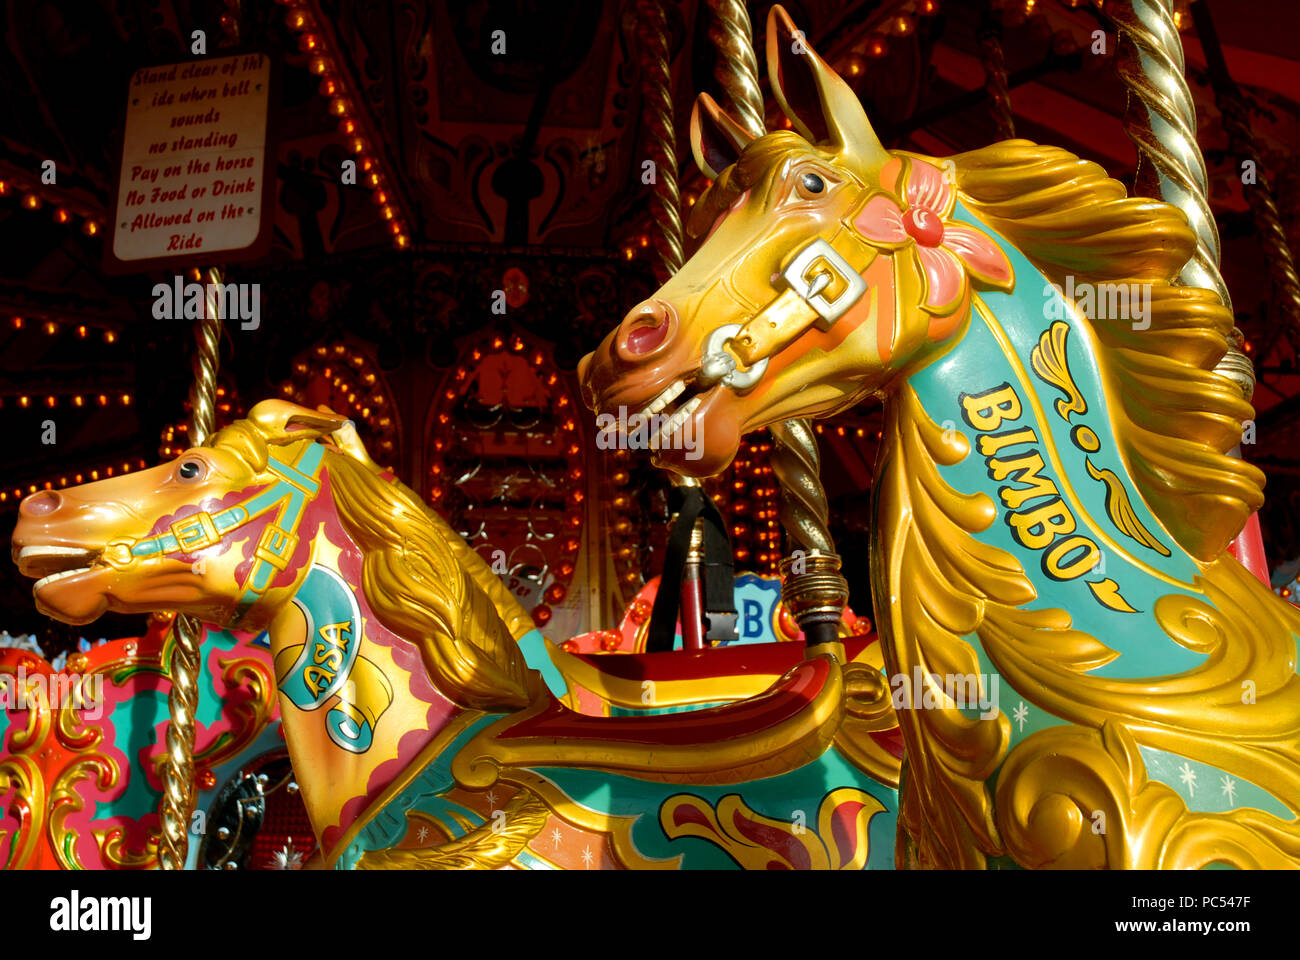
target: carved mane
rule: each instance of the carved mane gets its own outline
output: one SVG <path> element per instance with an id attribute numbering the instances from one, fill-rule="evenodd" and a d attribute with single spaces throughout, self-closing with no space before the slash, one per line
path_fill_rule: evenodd
<path id="1" fill-rule="evenodd" d="M 1256 467 L 1227 454 L 1241 439 L 1242 425 L 1254 412 L 1233 383 L 1213 370 L 1227 349 L 1233 316 L 1211 291 L 1171 284 L 1195 249 L 1195 237 L 1181 210 L 1159 201 L 1126 197 L 1124 185 L 1108 177 L 1101 167 L 1058 148 L 1015 139 L 953 157 L 961 200 L 1061 288 L 1069 275 L 1079 284 L 1150 284 L 1151 294 L 1150 328 L 1136 331 L 1128 318 L 1088 317 L 1102 347 L 1098 363 L 1123 403 L 1110 413 L 1126 464 L 1145 501 L 1183 548 L 1204 562 L 1220 554 L 1263 500 L 1264 475 Z"/>
<path id="2" fill-rule="evenodd" d="M 363 587 L 368 603 L 384 627 L 418 647 L 431 680 L 442 693 L 460 705 L 478 709 L 516 709 L 530 702 L 534 682 L 509 628 L 491 598 L 459 558 L 449 539 L 405 486 L 382 478 L 370 466 L 330 445 L 323 461 L 342 525 L 363 553 Z M 236 422 L 216 434 L 209 443 L 232 452 L 258 473 L 266 469 L 269 444 L 296 443 L 319 436 L 320 432 L 268 434 L 267 424 L 258 422 L 258 407 L 247 420 Z"/>

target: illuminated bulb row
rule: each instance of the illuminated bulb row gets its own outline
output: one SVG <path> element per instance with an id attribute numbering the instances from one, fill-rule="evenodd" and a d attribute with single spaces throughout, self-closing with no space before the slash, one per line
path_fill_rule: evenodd
<path id="1" fill-rule="evenodd" d="M 64 327 L 57 321 L 47 320 L 40 327 L 46 335 L 53 336 L 59 334 Z M 27 326 L 27 319 L 19 315 L 15 315 L 10 317 L 10 327 L 14 330 L 24 330 Z M 79 339 L 88 339 L 90 328 L 85 325 L 74 325 L 68 324 L 69 329 L 74 329 Z M 105 329 L 101 335 L 104 342 L 110 344 L 115 343 L 118 338 L 117 332 L 111 329 Z"/>
<path id="2" fill-rule="evenodd" d="M 27 488 L 17 487 L 10 491 L 0 489 L 0 503 L 19 500 L 42 489 L 47 490 L 96 481 L 131 472 L 146 467 L 146 460 L 140 459 L 135 462 L 123 461 L 119 464 L 110 464 L 86 472 L 64 475 L 55 480 L 51 479 L 38 484 L 31 484 Z"/>
<path id="3" fill-rule="evenodd" d="M 865 438 L 867 433 L 864 427 L 847 427 L 843 425 L 836 425 L 831 428 L 834 435 L 843 437 L 851 435 L 857 438 Z M 818 423 L 814 427 L 816 434 L 825 434 L 827 427 L 825 424 Z M 876 439 L 881 439 L 881 431 L 876 431 L 874 435 Z"/>
<path id="4" fill-rule="evenodd" d="M 380 451 L 391 454 L 395 447 L 393 437 L 394 420 L 386 411 L 387 397 L 378 386 L 378 376 L 365 356 L 342 342 L 316 346 L 311 353 L 319 365 L 319 374 L 329 381 L 338 399 L 347 403 L 349 416 L 364 423 L 374 433 L 381 437 L 378 447 Z M 313 375 L 313 366 L 305 358 L 294 362 L 292 377 L 280 385 L 282 397 L 301 402 Z"/>
<path id="5" fill-rule="evenodd" d="M 329 113 L 338 119 L 338 127 L 344 136 L 348 150 L 355 156 L 361 183 L 368 187 L 397 249 L 406 249 L 409 245 L 409 231 L 389 193 L 389 188 L 368 143 L 360 134 L 356 118 L 357 108 L 346 96 L 333 55 L 326 49 L 323 34 L 319 32 L 311 12 L 301 0 L 276 0 L 288 7 L 286 22 L 290 29 L 299 32 L 298 43 L 300 51 L 309 55 L 308 68 L 312 74 L 321 77 L 320 93 L 328 99 Z"/>
<path id="6" fill-rule="evenodd" d="M 837 67 L 841 74 L 850 78 L 857 77 L 865 71 L 866 64 L 863 58 L 872 59 L 882 59 L 889 53 L 888 36 L 907 37 L 917 30 L 917 23 L 909 15 L 898 15 L 889 18 L 878 26 L 861 49 L 861 55 L 856 53 L 848 55 Z M 937 14 L 939 6 L 938 0 L 918 0 L 915 6 L 915 14 L 921 17 L 929 17 Z M 1032 6 L 1033 0 L 1023 0 Z"/>
<path id="7" fill-rule="evenodd" d="M 45 203 L 42 198 L 37 192 L 27 191 L 22 194 L 20 205 L 25 209 L 33 211 L 40 209 Z M 56 223 L 63 224 L 71 223 L 77 215 L 62 206 L 55 206 L 52 215 Z M 95 219 L 91 217 L 84 217 L 82 222 L 81 229 L 86 236 L 96 236 L 102 228 L 101 224 Z M 18 193 L 17 186 L 0 178 L 0 197 Z"/>
<path id="8" fill-rule="evenodd" d="M 104 408 L 112 404 L 127 406 L 132 405 L 133 397 L 129 392 L 117 395 L 101 394 L 90 396 L 76 394 L 65 398 L 74 407 L 79 408 L 97 405 Z M 43 397 L 24 395 L 13 398 L 13 402 L 21 409 L 38 408 L 42 406 L 52 409 L 58 407 L 60 400 L 59 395 L 50 394 Z M 5 405 L 4 398 L 0 396 L 0 409 Z"/>
<path id="9" fill-rule="evenodd" d="M 738 565 L 747 565 L 756 572 L 769 575 L 776 574 L 780 557 L 780 537 L 776 496 L 778 492 L 769 463 L 772 446 L 769 439 L 746 440 L 729 473 L 731 483 L 720 492 L 726 496 L 730 509 L 734 556 Z"/>

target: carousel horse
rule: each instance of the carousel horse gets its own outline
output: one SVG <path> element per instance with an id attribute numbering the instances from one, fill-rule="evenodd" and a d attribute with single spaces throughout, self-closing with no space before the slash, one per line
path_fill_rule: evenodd
<path id="1" fill-rule="evenodd" d="M 873 490 L 872 593 L 890 685 L 910 685 L 898 712 L 906 752 L 899 815 L 899 865 L 1170 868 L 1300 866 L 1300 685 L 1296 665 L 1300 618 L 1224 550 L 1262 500 L 1263 473 L 1230 454 L 1253 410 L 1216 368 L 1234 319 L 1211 292 L 1173 284 L 1196 244 L 1183 214 L 1169 205 L 1132 197 L 1098 166 L 1062 150 L 1016 139 L 943 159 L 882 148 L 858 99 L 776 6 L 767 22 L 767 66 L 772 89 L 792 128 L 753 139 L 706 95 L 699 96 L 690 124 L 693 155 L 712 183 L 692 208 L 688 230 L 702 241 L 683 268 L 623 320 L 581 368 L 584 396 L 597 412 L 661 414 L 655 462 L 688 475 L 715 475 L 733 458 L 742 434 L 787 418 L 833 415 L 871 397 L 882 401 L 884 422 Z M 994 715 L 976 716 L 957 681 L 964 678 L 1001 703 Z M 683 457 L 674 430 L 702 439 L 703 457 Z"/>
<path id="2" fill-rule="evenodd" d="M 179 611 L 240 637 L 268 635 L 286 744 L 325 865 L 340 868 L 569 867 L 711 868 L 855 868 L 892 866 L 901 742 L 880 670 L 869 661 L 870 640 L 848 638 L 807 659 L 800 643 L 757 644 L 741 650 L 606 656 L 609 687 L 712 687 L 722 700 L 734 698 L 733 673 L 761 692 L 735 702 L 671 715 L 600 717 L 578 714 L 562 705 L 526 661 L 493 595 L 501 583 L 413 493 L 368 459 L 349 424 L 339 417 L 271 399 L 168 465 L 24 499 L 12 544 L 21 572 L 39 578 L 33 590 L 40 611 L 68 623 L 88 623 L 105 612 Z"/>

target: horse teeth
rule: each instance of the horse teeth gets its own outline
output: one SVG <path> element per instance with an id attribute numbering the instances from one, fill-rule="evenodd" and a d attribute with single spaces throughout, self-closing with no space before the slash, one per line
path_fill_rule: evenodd
<path id="1" fill-rule="evenodd" d="M 682 427 L 698 408 L 702 402 L 702 398 L 697 396 L 688 401 L 685 405 L 671 416 L 659 431 L 656 438 L 661 443 L 667 440 Z"/>
<path id="2" fill-rule="evenodd" d="M 92 568 L 84 567 L 63 571 L 49 575 L 37 581 L 34 585 L 33 589 L 38 590 L 42 587 L 52 582 L 71 576 L 87 572 Z"/>
<path id="3" fill-rule="evenodd" d="M 19 554 L 19 559 L 42 556 L 76 556 L 89 555 L 88 551 L 82 548 L 43 545 L 22 547 Z"/>
<path id="4" fill-rule="evenodd" d="M 642 411 L 642 415 L 652 415 L 659 412 L 670 402 L 684 391 L 685 387 L 684 381 L 678 379 L 659 395 Z"/>

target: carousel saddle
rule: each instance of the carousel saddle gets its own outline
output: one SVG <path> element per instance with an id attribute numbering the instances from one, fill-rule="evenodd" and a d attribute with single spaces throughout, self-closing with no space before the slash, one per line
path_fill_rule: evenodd
<path id="1" fill-rule="evenodd" d="M 630 654 L 623 653 L 587 654 L 567 653 L 548 643 L 549 656 L 566 681 L 570 692 L 564 701 L 581 713 L 603 715 L 613 712 L 610 708 L 651 712 L 741 700 L 761 694 L 804 659 L 805 645 L 797 642 L 773 642 L 667 652 Z M 882 660 L 875 633 L 843 639 L 847 662 L 881 666 Z"/>
<path id="2" fill-rule="evenodd" d="M 486 786 L 507 767 L 584 766 L 644 779 L 676 783 L 732 783 L 778 775 L 820 757 L 834 737 L 844 716 L 844 685 L 841 666 L 825 654 L 805 661 L 802 643 L 761 645 L 791 647 L 790 654 L 771 652 L 762 669 L 772 670 L 784 655 L 799 660 L 757 695 L 722 705 L 683 713 L 609 717 L 575 713 L 543 688 L 534 704 L 487 727 L 471 740 L 456 759 L 457 779 L 467 786 Z M 721 650 L 682 654 L 609 655 L 607 659 L 627 662 L 611 668 L 632 681 L 694 669 L 708 673 L 708 654 L 731 653 Z M 692 668 L 664 664 L 675 657 L 695 664 Z M 753 666 L 753 645 L 744 652 L 744 659 Z"/>

